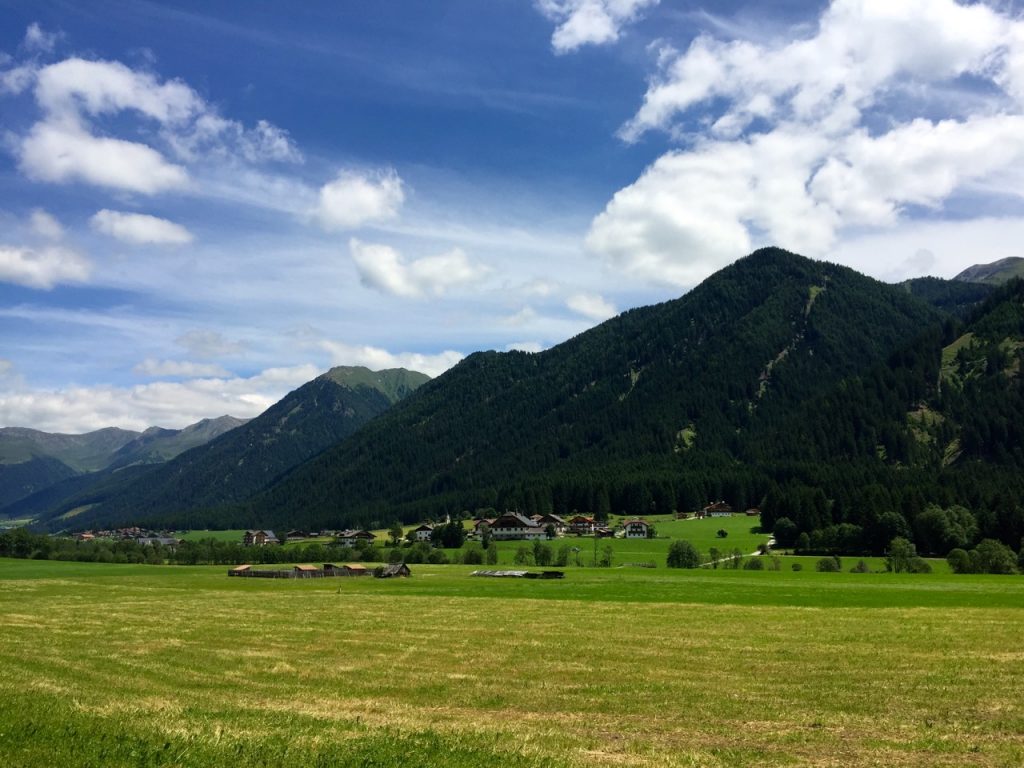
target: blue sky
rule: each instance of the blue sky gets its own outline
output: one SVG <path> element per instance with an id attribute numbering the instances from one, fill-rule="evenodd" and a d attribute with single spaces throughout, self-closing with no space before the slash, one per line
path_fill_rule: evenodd
<path id="1" fill-rule="evenodd" d="M 286 10 L 274 3 L 0 3 L 0 417 L 0 425 L 78 432 L 110 425 L 176 427 L 225 413 L 249 417 L 331 365 L 406 366 L 436 375 L 474 350 L 545 349 L 627 308 L 672 298 L 759 245 L 775 244 L 893 281 L 927 273 L 949 277 L 971 264 L 1019 254 L 1024 228 L 1024 26 L 1017 3 L 935 0 L 744 3 L 665 0 L 439 0 L 435 2 L 307 3 Z"/>

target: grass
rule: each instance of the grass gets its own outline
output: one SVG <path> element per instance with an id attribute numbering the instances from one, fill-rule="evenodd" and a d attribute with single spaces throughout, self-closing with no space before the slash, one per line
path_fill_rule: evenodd
<path id="1" fill-rule="evenodd" d="M 670 516 L 649 516 L 645 518 L 655 526 L 659 538 L 649 539 L 626 539 L 610 538 L 597 540 L 598 558 L 606 546 L 611 546 L 614 552 L 613 565 L 654 562 L 659 567 L 664 567 L 668 549 L 673 539 L 686 539 L 706 555 L 713 546 L 725 555 L 738 548 L 746 555 L 753 552 L 770 537 L 766 534 L 754 533 L 758 526 L 758 518 L 735 515 L 727 518 L 677 520 Z M 580 561 L 587 566 L 594 561 L 594 537 L 568 535 L 545 543 L 556 551 L 564 545 L 580 548 Z M 523 546 L 532 548 L 532 542 L 512 541 L 495 542 L 499 554 L 498 565 L 513 565 L 516 551 Z M 725 530 L 728 535 L 724 539 L 717 536 L 717 530 Z M 569 562 L 576 562 L 574 553 Z M 620 518 L 614 517 L 612 522 L 618 522 Z"/>
<path id="2" fill-rule="evenodd" d="M 543 766 L 1020 765 L 1024 760 L 1024 716 L 1019 695 L 1024 663 L 1018 640 L 1024 625 L 1024 578 L 980 576 L 614 569 L 572 569 L 562 582 L 472 578 L 468 566 L 413 566 L 414 578 L 271 581 L 226 578 L 225 568 L 136 566 L 0 560 L 0 764 L 14 766 Z"/>
<path id="3" fill-rule="evenodd" d="M 181 532 L 174 534 L 178 538 L 190 541 L 198 541 L 206 539 L 212 539 L 218 541 L 236 542 L 241 544 L 246 531 L 242 529 L 236 530 L 194 530 L 185 532 Z"/>

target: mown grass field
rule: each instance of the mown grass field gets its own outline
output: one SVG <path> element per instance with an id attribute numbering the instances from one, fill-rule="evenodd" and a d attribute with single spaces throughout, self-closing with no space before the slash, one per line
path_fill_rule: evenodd
<path id="1" fill-rule="evenodd" d="M 700 766 L 789 765 L 1018 766 L 1024 763 L 1024 649 L 1024 577 L 617 569 L 571 569 L 562 582 L 472 578 L 465 566 L 414 566 L 411 580 L 335 579 L 300 581 L 229 579 L 222 567 L 167 567 L 0 560 L 0 766 Z"/>

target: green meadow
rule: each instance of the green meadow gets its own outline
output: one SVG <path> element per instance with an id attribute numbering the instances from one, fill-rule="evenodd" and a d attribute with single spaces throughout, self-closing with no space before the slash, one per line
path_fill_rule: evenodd
<path id="1" fill-rule="evenodd" d="M 1024 764 L 1024 715 L 1020 695 L 1024 674 L 1024 577 L 707 570 L 570 568 L 564 581 L 475 578 L 466 566 L 414 566 L 412 579 L 259 580 L 227 578 L 225 568 L 0 560 L 0 766 L 788 766 L 792 765 L 1017 766 Z"/>

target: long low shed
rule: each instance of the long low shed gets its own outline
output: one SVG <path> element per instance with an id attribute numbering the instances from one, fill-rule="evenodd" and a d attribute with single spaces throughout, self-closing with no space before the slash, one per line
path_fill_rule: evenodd
<path id="1" fill-rule="evenodd" d="M 297 565 L 290 569 L 256 569 L 249 565 L 241 565 L 228 570 L 228 576 L 233 577 L 256 578 L 281 578 L 285 579 L 366 576 L 371 573 L 365 566 L 357 564 L 345 564 L 340 566 L 328 563 L 320 567 L 312 565 Z"/>

